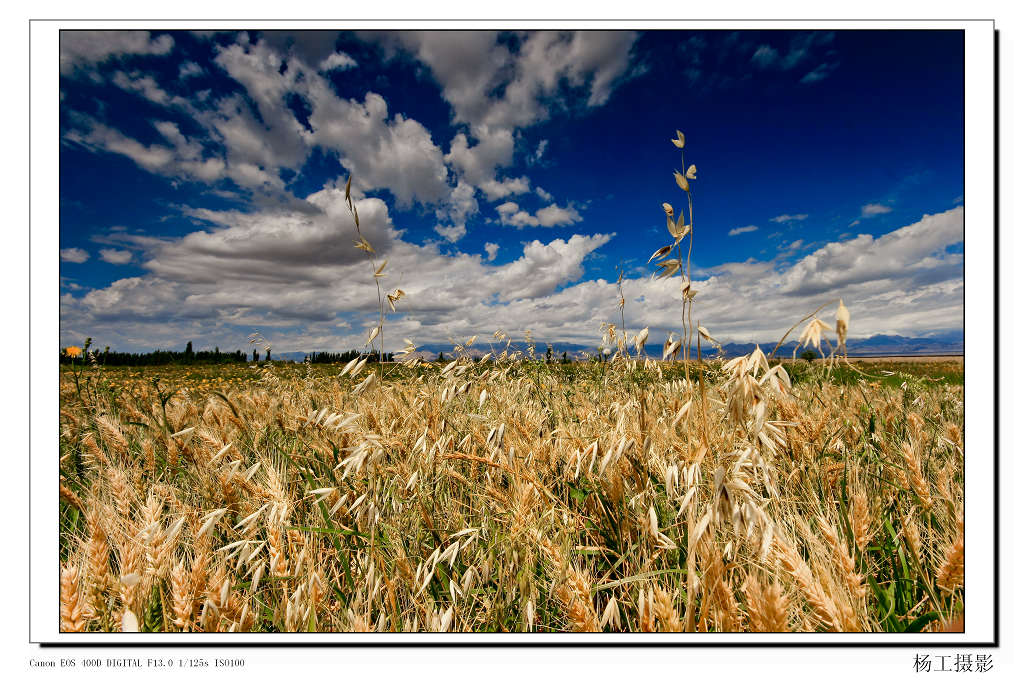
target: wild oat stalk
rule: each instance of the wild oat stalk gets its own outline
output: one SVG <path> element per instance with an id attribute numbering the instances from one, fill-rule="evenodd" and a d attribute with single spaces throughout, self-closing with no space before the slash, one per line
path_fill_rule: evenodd
<path id="1" fill-rule="evenodd" d="M 693 244 L 693 208 L 692 193 L 689 180 L 696 180 L 697 169 L 694 164 L 687 168 L 683 151 L 685 140 L 684 134 L 677 130 L 677 137 L 671 141 L 681 152 L 681 168 L 685 169 L 685 175 L 677 170 L 673 174 L 678 186 L 686 193 L 688 213 L 680 212 L 679 218 L 675 218 L 674 208 L 668 203 L 663 204 L 669 233 L 674 239 L 674 243 L 658 249 L 647 262 L 662 258 L 656 265 L 662 271 L 658 275 L 658 279 L 670 277 L 676 273 L 680 273 L 681 315 L 682 337 L 681 341 L 686 377 L 689 383 L 689 361 L 693 330 L 692 321 L 692 310 L 693 300 L 697 293 L 692 287 L 691 259 Z M 681 242 L 688 237 L 686 260 L 683 264 Z M 676 252 L 676 259 L 665 259 L 674 248 Z"/>
<path id="2" fill-rule="evenodd" d="M 355 244 L 356 248 L 366 252 L 372 267 L 373 277 L 377 292 L 379 318 L 378 324 L 370 333 L 366 343 L 373 351 L 373 341 L 379 336 L 379 361 L 381 365 L 381 374 L 383 378 L 384 345 L 385 300 L 394 312 L 395 304 L 406 294 L 400 289 L 395 289 L 394 292 L 384 293 L 381 288 L 380 279 L 385 276 L 386 258 L 378 267 L 375 249 L 362 233 L 357 209 L 351 198 L 351 175 L 346 182 L 345 191 L 345 199 L 350 212 L 353 218 L 358 238 Z"/>

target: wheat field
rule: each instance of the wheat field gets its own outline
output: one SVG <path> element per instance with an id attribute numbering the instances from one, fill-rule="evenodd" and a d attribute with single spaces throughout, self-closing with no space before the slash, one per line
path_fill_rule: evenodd
<path id="1" fill-rule="evenodd" d="M 178 392 L 141 374 L 102 368 L 65 371 L 61 387 L 61 618 L 63 630 L 244 631 L 890 631 L 956 629 L 963 609 L 963 386 L 908 374 L 838 380 L 824 366 L 767 364 L 759 351 L 740 359 L 694 364 L 688 382 L 680 364 L 632 357 L 605 363 L 551 365 L 527 358 L 458 359 L 448 364 L 371 365 L 355 376 L 292 363 L 245 369 L 251 381 L 240 387 L 212 372 Z"/>

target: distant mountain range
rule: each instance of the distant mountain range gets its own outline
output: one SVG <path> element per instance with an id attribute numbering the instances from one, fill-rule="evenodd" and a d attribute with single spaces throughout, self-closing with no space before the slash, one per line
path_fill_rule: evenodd
<path id="1" fill-rule="evenodd" d="M 913 356 L 936 355 L 958 355 L 964 352 L 963 333 L 958 331 L 955 335 L 950 333 L 934 336 L 913 338 L 896 335 L 876 335 L 868 338 L 848 340 L 847 346 L 848 356 Z M 745 355 L 754 349 L 755 344 L 751 343 L 744 344 L 730 343 L 723 345 L 727 356 Z M 798 346 L 796 342 L 788 342 L 776 352 L 778 356 L 792 357 L 794 349 Z M 774 348 L 775 343 L 760 344 L 761 348 L 767 352 Z"/>
<path id="2" fill-rule="evenodd" d="M 896 335 L 880 335 L 848 341 L 848 352 L 850 356 L 898 356 L 959 355 L 964 353 L 963 331 L 951 330 L 936 333 L 923 337 L 907 337 Z M 597 352 L 597 347 L 563 342 L 552 342 L 553 356 L 559 360 L 564 352 L 571 358 L 576 358 L 585 353 L 593 354 Z M 778 341 L 757 343 L 727 343 L 723 345 L 726 357 L 732 357 L 748 354 L 758 345 L 768 354 Z M 452 356 L 452 346 L 426 345 L 418 349 L 417 356 L 431 361 L 443 352 L 447 358 Z M 274 352 L 273 357 L 278 360 L 303 361 L 308 352 Z M 777 352 L 777 356 L 792 357 L 796 341 L 785 343 Z M 472 356 L 479 357 L 491 351 L 490 346 L 478 344 L 470 349 Z M 660 357 L 661 342 L 656 344 L 648 343 L 646 352 L 653 357 Z M 536 342 L 535 354 L 539 357 L 544 357 L 548 342 Z M 513 342 L 513 347 L 522 350 L 526 349 L 525 341 Z M 702 352 L 706 357 L 715 350 L 702 344 Z M 495 349 L 499 352 L 505 345 L 496 345 Z M 696 356 L 696 346 L 691 351 Z"/>

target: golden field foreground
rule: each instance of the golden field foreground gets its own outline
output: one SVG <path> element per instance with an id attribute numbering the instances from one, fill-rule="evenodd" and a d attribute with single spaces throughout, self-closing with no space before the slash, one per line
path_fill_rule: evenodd
<path id="1" fill-rule="evenodd" d="M 60 427 L 61 627 L 63 631 L 803 631 L 878 631 L 963 630 L 963 362 L 921 365 L 858 363 L 855 369 L 802 362 L 778 364 L 757 351 L 748 357 L 689 366 L 638 358 L 602 363 L 479 362 L 465 357 L 450 364 L 389 365 L 352 368 L 287 364 L 137 368 L 62 367 Z"/>

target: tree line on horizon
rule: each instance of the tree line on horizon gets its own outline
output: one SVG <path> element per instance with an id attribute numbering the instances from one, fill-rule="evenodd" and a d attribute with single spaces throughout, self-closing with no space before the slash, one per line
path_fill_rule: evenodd
<path id="1" fill-rule="evenodd" d="M 251 356 L 239 349 L 232 352 L 222 351 L 217 347 L 212 350 L 193 351 L 192 341 L 188 342 L 184 351 L 165 350 L 159 349 L 149 352 L 128 352 L 114 351 L 108 346 L 101 350 L 97 348 L 89 352 L 89 339 L 84 349 L 69 347 L 60 351 L 60 364 L 71 364 L 77 362 L 93 362 L 86 355 L 90 355 L 97 365 L 120 366 L 190 364 L 215 364 L 242 363 L 259 360 L 259 352 L 254 349 Z M 265 360 L 270 360 L 270 351 L 267 350 Z"/>
<path id="2" fill-rule="evenodd" d="M 74 346 L 61 349 L 59 356 L 60 364 L 65 365 L 82 362 L 108 366 L 144 366 L 167 365 L 216 364 L 263 362 L 272 361 L 272 352 L 268 347 L 262 355 L 256 348 L 250 354 L 238 349 L 232 352 L 222 351 L 217 346 L 212 350 L 193 351 L 192 341 L 188 342 L 184 351 L 164 350 L 159 349 L 149 352 L 128 352 L 112 351 L 108 345 L 102 350 L 95 348 L 90 351 L 91 339 L 86 342 L 84 349 Z M 351 350 L 343 353 L 329 352 L 314 352 L 304 359 L 312 363 L 343 363 L 359 357 L 366 357 L 370 363 L 378 362 L 378 355 Z M 384 359 L 388 362 L 394 362 L 393 353 L 386 353 Z"/>

